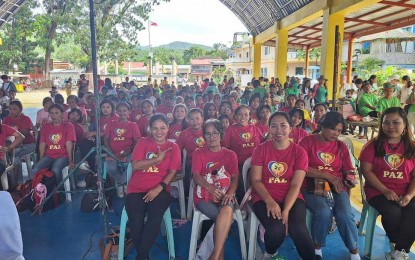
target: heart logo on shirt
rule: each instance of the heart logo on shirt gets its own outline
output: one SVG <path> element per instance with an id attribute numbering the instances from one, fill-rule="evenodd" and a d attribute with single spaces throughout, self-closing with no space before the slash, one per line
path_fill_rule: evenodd
<path id="1" fill-rule="evenodd" d="M 114 130 L 114 131 L 117 136 L 121 136 L 127 131 L 125 129 L 117 128 L 115 129 Z"/>
<path id="2" fill-rule="evenodd" d="M 61 139 L 62 139 L 62 135 L 59 133 L 57 134 L 53 134 L 49 136 L 50 141 L 54 143 L 54 144 L 58 144 Z"/>
<path id="3" fill-rule="evenodd" d="M 208 162 L 206 165 L 206 169 L 211 169 L 209 168 L 214 167 L 215 163 L 213 162 Z"/>
<path id="4" fill-rule="evenodd" d="M 175 131 L 174 134 L 175 137 L 178 137 L 180 135 L 181 131 Z"/>
<path id="5" fill-rule="evenodd" d="M 257 123 L 257 119 L 253 118 L 249 120 L 249 123 L 253 125 L 255 125 Z"/>
<path id="6" fill-rule="evenodd" d="M 332 153 L 318 152 L 317 154 L 319 158 L 324 164 L 326 166 L 328 166 L 332 164 L 335 159 L 335 155 L 331 154 Z"/>
<path id="7" fill-rule="evenodd" d="M 194 139 L 194 143 L 199 147 L 203 147 L 205 143 L 205 141 L 203 137 L 199 137 Z"/>
<path id="8" fill-rule="evenodd" d="M 159 157 L 158 156 L 156 153 L 152 152 L 148 152 L 146 155 L 146 159 L 151 159 Z"/>
<path id="9" fill-rule="evenodd" d="M 270 172 L 275 176 L 273 177 L 280 177 L 283 175 L 284 175 L 288 168 L 286 163 L 282 162 L 280 162 L 272 161 L 268 163 L 268 168 Z"/>
<path id="10" fill-rule="evenodd" d="M 252 136 L 252 134 L 248 132 L 244 133 L 241 133 L 240 136 L 245 142 L 249 142 L 251 140 Z"/>
<path id="11" fill-rule="evenodd" d="M 386 163 L 388 164 L 391 169 L 392 170 L 396 170 L 403 164 L 405 159 L 403 157 L 401 154 L 386 154 L 384 158 Z"/>

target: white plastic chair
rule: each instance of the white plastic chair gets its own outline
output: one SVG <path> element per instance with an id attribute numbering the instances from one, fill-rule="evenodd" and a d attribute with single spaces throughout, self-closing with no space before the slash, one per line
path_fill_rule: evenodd
<path id="1" fill-rule="evenodd" d="M 72 202 L 71 195 L 70 190 L 71 192 L 71 181 L 74 186 L 74 178 L 72 174 L 64 183 L 64 188 L 65 192 L 66 202 L 68 203 Z M 62 171 L 62 179 L 64 179 L 69 173 L 69 166 L 66 166 Z"/>
<path id="2" fill-rule="evenodd" d="M 4 191 L 6 191 L 9 189 L 8 180 L 8 174 L 13 172 L 14 166 L 14 151 L 13 149 L 13 153 L 12 158 L 10 163 L 9 160 L 8 161 L 5 154 L 4 157 L 6 159 L 4 159 L 6 163 L 6 167 L 4 171 L 1 175 L 0 180 L 1 178 L 1 183 Z"/>
<path id="3" fill-rule="evenodd" d="M 197 240 L 199 239 L 200 233 L 202 226 L 202 222 L 205 220 L 209 220 L 209 218 L 196 208 L 193 204 L 193 198 L 192 199 L 192 206 L 194 210 L 191 235 L 189 253 L 189 260 L 193 260 L 195 258 L 197 246 Z M 243 220 L 241 212 L 239 208 L 235 208 L 233 212 L 233 219 L 237 221 L 239 234 L 240 243 L 242 258 L 242 260 L 251 259 L 247 258 L 246 243 Z M 194 186 L 193 180 L 191 180 L 189 191 L 189 202 L 190 204 L 190 197 L 193 197 L 193 192 Z"/>

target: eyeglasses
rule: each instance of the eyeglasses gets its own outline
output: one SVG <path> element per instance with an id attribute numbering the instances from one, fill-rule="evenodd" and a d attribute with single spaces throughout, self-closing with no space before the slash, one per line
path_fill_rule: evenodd
<path id="1" fill-rule="evenodd" d="M 215 132 L 211 133 L 206 133 L 204 136 L 207 138 L 211 138 L 219 136 L 221 134 L 218 132 Z"/>

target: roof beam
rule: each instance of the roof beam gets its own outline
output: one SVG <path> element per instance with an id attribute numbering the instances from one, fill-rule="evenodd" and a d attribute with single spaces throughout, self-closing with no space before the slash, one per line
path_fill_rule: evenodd
<path id="1" fill-rule="evenodd" d="M 401 2 L 384 1 L 383 1 L 382 1 L 379 3 L 391 6 L 395 6 L 407 8 L 415 9 L 415 5 L 411 4 L 408 4 Z"/>
<path id="2" fill-rule="evenodd" d="M 301 25 L 301 26 L 296 27 L 299 28 L 307 30 L 312 30 L 319 31 L 323 30 L 321 28 L 317 28 L 313 26 L 305 26 Z"/>
<path id="3" fill-rule="evenodd" d="M 402 10 L 399 10 L 392 13 L 389 13 L 385 15 L 378 17 L 376 17 L 376 20 L 381 20 L 381 19 L 396 15 L 397 14 L 403 13 L 402 12 Z M 345 30 L 347 30 L 354 27 L 360 26 L 360 25 L 365 23 L 365 20 L 362 21 L 364 22 L 360 22 L 356 24 L 348 26 L 346 27 L 345 25 Z"/>
<path id="4" fill-rule="evenodd" d="M 347 21 L 354 22 L 370 24 L 380 26 L 387 26 L 388 24 L 377 22 L 372 21 L 368 20 L 364 20 L 353 18 L 345 18 L 346 23 Z M 379 20 L 379 18 L 375 18 L 378 20 Z"/>
<path id="5" fill-rule="evenodd" d="M 339 13 L 343 14 L 347 17 L 347 14 L 355 12 L 374 4 L 378 3 L 382 0 L 331 0 L 330 10 L 330 14 Z"/>
<path id="6" fill-rule="evenodd" d="M 293 36 L 290 35 L 287 37 L 292 38 L 302 39 L 311 40 L 320 40 L 321 42 L 321 38 L 303 37 L 305 36 Z"/>
<path id="7" fill-rule="evenodd" d="M 382 32 L 390 30 L 397 29 L 402 27 L 409 26 L 415 24 L 415 16 L 410 16 L 406 17 L 397 19 L 389 22 L 390 25 L 386 27 L 371 27 L 361 30 L 354 32 L 354 38 L 358 38 L 359 37 L 368 35 Z"/>
<path id="8" fill-rule="evenodd" d="M 285 29 L 290 30 L 321 17 L 323 14 L 323 9 L 328 6 L 328 2 L 331 0 L 315 0 L 310 3 L 279 21 L 279 29 Z"/>

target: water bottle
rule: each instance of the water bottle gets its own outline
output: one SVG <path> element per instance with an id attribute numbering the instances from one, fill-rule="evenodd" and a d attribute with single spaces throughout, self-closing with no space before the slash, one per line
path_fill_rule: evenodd
<path id="1" fill-rule="evenodd" d="M 324 195 L 326 199 L 327 204 L 329 205 L 330 209 L 332 209 L 335 203 L 332 191 L 331 190 L 330 186 L 328 182 L 325 182 L 324 185 Z"/>

